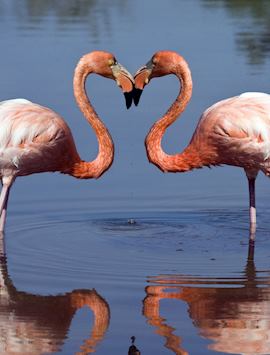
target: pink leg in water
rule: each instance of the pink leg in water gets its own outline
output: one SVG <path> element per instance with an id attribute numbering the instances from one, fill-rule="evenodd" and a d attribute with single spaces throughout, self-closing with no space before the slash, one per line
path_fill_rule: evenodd
<path id="1" fill-rule="evenodd" d="M 4 230 L 5 223 L 6 219 L 7 207 L 9 194 L 10 188 L 12 184 L 13 180 L 13 177 L 5 178 L 6 177 L 2 178 L 2 183 L 3 185 L 0 196 L 0 232 L 3 232 Z"/>
<path id="2" fill-rule="evenodd" d="M 6 196 L 5 202 L 3 207 L 2 212 L 0 216 L 0 233 L 4 231 L 6 219 L 7 209 L 8 200 L 10 188 L 10 186 L 9 186 L 7 191 Z"/>

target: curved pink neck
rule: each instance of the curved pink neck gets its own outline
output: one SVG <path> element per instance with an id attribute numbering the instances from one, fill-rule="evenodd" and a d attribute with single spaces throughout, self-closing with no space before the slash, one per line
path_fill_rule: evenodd
<path id="1" fill-rule="evenodd" d="M 74 93 L 76 101 L 81 111 L 95 132 L 97 137 L 99 149 L 97 157 L 92 162 L 79 161 L 74 163 L 70 172 L 71 175 L 78 178 L 98 178 L 110 167 L 113 161 L 114 153 L 114 147 L 112 139 L 108 130 L 100 119 L 92 106 L 86 93 L 85 86 L 87 76 L 93 72 L 93 70 L 89 69 L 89 64 L 85 65 L 84 62 L 84 58 L 82 58 L 75 69 L 74 80 Z"/>
<path id="2" fill-rule="evenodd" d="M 162 139 L 166 130 L 178 117 L 185 109 L 192 96 L 192 80 L 189 68 L 186 62 L 183 60 L 176 66 L 176 70 L 171 73 L 176 75 L 181 83 L 181 87 L 178 95 L 176 99 L 164 116 L 155 123 L 150 130 L 145 141 L 146 148 L 149 161 L 165 172 L 182 172 L 190 170 L 198 165 L 193 156 L 191 160 L 191 147 L 189 146 L 181 153 L 173 155 L 169 155 L 164 152 L 162 148 Z"/>

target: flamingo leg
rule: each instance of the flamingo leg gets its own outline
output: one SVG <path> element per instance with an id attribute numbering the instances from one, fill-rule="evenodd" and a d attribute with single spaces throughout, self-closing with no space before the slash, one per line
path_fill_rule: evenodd
<path id="1" fill-rule="evenodd" d="M 6 192 L 6 196 L 5 201 L 3 206 L 1 215 L 0 216 L 0 233 L 4 231 L 5 224 L 6 220 L 7 210 L 8 199 L 10 190 L 10 186 L 9 185 Z"/>
<path id="2" fill-rule="evenodd" d="M 0 196 L 0 232 L 3 232 L 4 230 L 5 223 L 6 219 L 7 208 L 9 193 L 11 185 L 12 185 L 13 179 L 2 179 L 2 184 L 3 184 Z"/>
<path id="3" fill-rule="evenodd" d="M 250 240 L 253 241 L 254 241 L 255 237 L 256 227 L 256 214 L 255 195 L 255 179 L 257 178 L 248 178 L 249 188 L 249 204 L 250 222 Z"/>

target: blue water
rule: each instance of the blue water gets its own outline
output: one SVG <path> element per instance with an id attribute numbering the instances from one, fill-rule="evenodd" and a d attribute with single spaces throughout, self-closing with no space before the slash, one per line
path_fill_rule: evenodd
<path id="1" fill-rule="evenodd" d="M 153 122 L 165 112 L 178 91 L 178 82 L 173 76 L 154 80 L 145 90 L 138 107 L 126 110 L 123 96 L 113 81 L 93 76 L 88 79 L 87 91 L 97 111 L 111 132 L 116 148 L 114 165 L 100 180 L 81 181 L 59 174 L 39 174 L 17 179 L 10 196 L 4 255 L 0 261 L 2 271 L 0 301 L 0 354 L 39 354 L 127 354 L 131 336 L 136 336 L 135 345 L 144 354 L 269 354 L 269 267 L 270 255 L 269 202 L 270 184 L 266 177 L 258 176 L 257 183 L 258 228 L 254 263 L 248 260 L 248 198 L 245 174 L 239 169 L 227 166 L 181 174 L 163 174 L 146 159 L 144 138 Z M 148 61 L 154 52 L 161 49 L 176 50 L 186 58 L 192 71 L 194 90 L 192 99 L 181 119 L 168 129 L 163 142 L 164 149 L 170 153 L 178 152 L 188 143 L 202 112 L 216 101 L 247 91 L 269 92 L 269 28 L 270 6 L 268 1 L 182 0 L 156 1 L 90 0 L 72 1 L 11 0 L 0 3 L 1 84 L 0 99 L 23 97 L 51 108 L 63 116 L 70 127 L 82 158 L 86 160 L 95 158 L 97 143 L 93 133 L 77 107 L 72 92 L 73 71 L 81 55 L 96 49 L 111 51 L 132 74 Z"/>

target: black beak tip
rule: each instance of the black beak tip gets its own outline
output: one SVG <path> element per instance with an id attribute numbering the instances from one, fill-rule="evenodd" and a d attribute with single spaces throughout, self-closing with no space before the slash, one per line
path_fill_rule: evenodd
<path id="1" fill-rule="evenodd" d="M 135 88 L 133 90 L 133 100 L 136 107 L 139 103 L 141 95 L 143 91 L 143 90 Z"/>
<path id="2" fill-rule="evenodd" d="M 132 91 L 128 92 L 125 92 L 124 94 L 126 102 L 126 107 L 128 110 L 131 106 L 132 105 L 133 93 Z"/>

